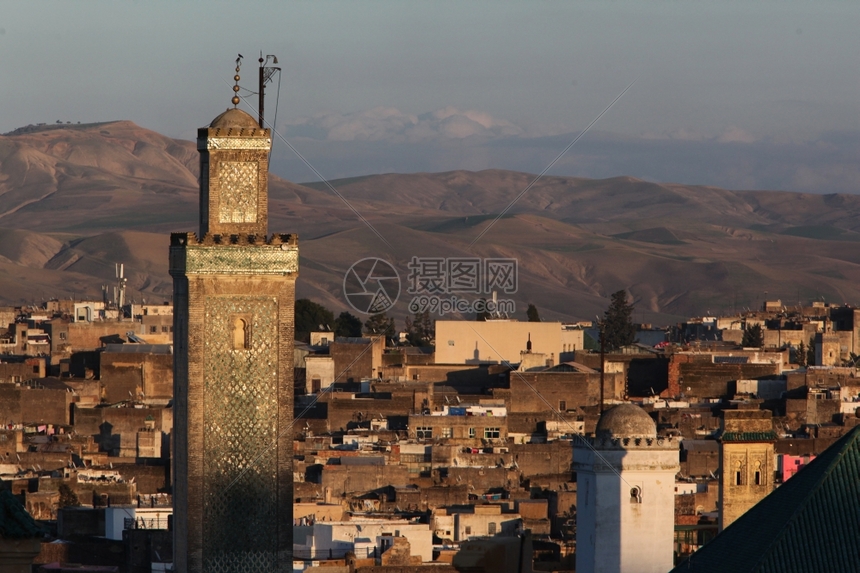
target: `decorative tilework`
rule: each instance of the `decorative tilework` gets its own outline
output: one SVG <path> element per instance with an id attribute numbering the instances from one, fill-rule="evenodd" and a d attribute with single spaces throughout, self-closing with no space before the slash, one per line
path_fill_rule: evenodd
<path id="1" fill-rule="evenodd" d="M 205 301 L 204 382 L 204 441 L 203 476 L 204 481 L 203 518 L 204 570 L 208 573 L 246 573 L 277 570 L 277 521 L 278 491 L 277 468 L 278 394 L 278 311 L 276 299 L 270 297 L 234 296 L 207 296 Z M 250 319 L 253 335 L 248 349 L 233 349 L 233 319 L 237 314 Z"/>
<path id="2" fill-rule="evenodd" d="M 258 164 L 253 162 L 222 161 L 219 168 L 219 185 L 220 193 L 219 222 L 224 223 L 253 223 L 257 221 L 257 210 Z"/>
<path id="3" fill-rule="evenodd" d="M 214 274 L 233 275 L 284 275 L 298 272 L 298 247 L 290 245 L 260 245 L 244 246 L 236 245 L 214 246 L 197 246 L 189 245 L 184 248 L 171 247 L 171 272 L 208 275 Z"/>
<path id="4" fill-rule="evenodd" d="M 239 149 L 264 150 L 268 151 L 271 147 L 271 138 L 262 138 L 232 137 L 210 137 L 206 139 L 206 149 Z"/>

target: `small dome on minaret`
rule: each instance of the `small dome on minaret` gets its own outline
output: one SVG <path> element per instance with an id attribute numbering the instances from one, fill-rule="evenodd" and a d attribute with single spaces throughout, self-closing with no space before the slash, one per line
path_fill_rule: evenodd
<path id="1" fill-rule="evenodd" d="M 612 407 L 601 415 L 596 427 L 596 436 L 611 438 L 657 438 L 657 429 L 654 420 L 640 407 L 634 404 L 626 403 Z"/>
<path id="2" fill-rule="evenodd" d="M 259 128 L 257 121 L 250 115 L 246 112 L 237 108 L 230 108 L 215 118 L 209 125 L 210 128 Z"/>

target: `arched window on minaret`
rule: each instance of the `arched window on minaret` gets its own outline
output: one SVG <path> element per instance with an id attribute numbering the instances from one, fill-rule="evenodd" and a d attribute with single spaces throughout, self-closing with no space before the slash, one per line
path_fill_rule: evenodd
<path id="1" fill-rule="evenodd" d="M 245 318 L 237 318 L 234 320 L 233 327 L 233 349 L 238 350 L 246 350 L 250 348 L 250 326 Z"/>

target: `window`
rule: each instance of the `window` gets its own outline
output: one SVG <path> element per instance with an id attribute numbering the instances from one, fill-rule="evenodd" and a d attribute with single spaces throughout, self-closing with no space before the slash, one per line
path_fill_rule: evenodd
<path id="1" fill-rule="evenodd" d="M 757 470 L 754 474 L 754 481 L 755 485 L 762 485 L 761 480 L 761 472 Z"/>
<path id="2" fill-rule="evenodd" d="M 416 428 L 416 439 L 427 439 L 432 438 L 432 427 L 420 426 Z"/>
<path id="3" fill-rule="evenodd" d="M 60 332 L 59 335 L 60 340 L 66 340 L 67 334 L 66 332 Z"/>
<path id="4" fill-rule="evenodd" d="M 442 428 L 441 438 L 451 438 L 453 437 L 453 433 L 452 428 L 448 427 L 444 428 Z"/>
<path id="5" fill-rule="evenodd" d="M 150 333 L 157 333 L 157 327 L 155 326 L 151 326 L 150 329 Z"/>
<path id="6" fill-rule="evenodd" d="M 559 403 L 559 411 L 562 412 L 566 412 L 567 410 L 566 405 L 566 401 L 564 400 L 560 400 Z"/>
<path id="7" fill-rule="evenodd" d="M 471 526 L 465 526 L 465 534 L 467 535 L 471 535 Z"/>
<path id="8" fill-rule="evenodd" d="M 470 427 L 468 430 L 469 439 L 470 438 L 475 438 L 476 434 L 475 429 L 474 427 Z"/>
<path id="9" fill-rule="evenodd" d="M 168 327 L 166 326 L 162 326 L 162 333 L 167 333 L 168 331 Z"/>
<path id="10" fill-rule="evenodd" d="M 498 439 L 500 436 L 500 428 L 496 427 L 488 427 L 484 429 L 484 439 Z"/>
<path id="11" fill-rule="evenodd" d="M 236 350 L 246 350 L 250 349 L 251 335 L 249 322 L 245 318 L 237 317 L 233 323 L 233 348 Z"/>
<path id="12" fill-rule="evenodd" d="M 34 374 L 38 374 L 39 372 L 39 367 L 38 365 L 34 365 L 33 368 L 33 372 Z"/>
<path id="13" fill-rule="evenodd" d="M 496 534 L 496 530 L 497 524 L 494 522 L 490 522 L 488 525 L 488 535 L 494 535 Z"/>
<path id="14" fill-rule="evenodd" d="M 735 485 L 742 485 L 742 473 L 738 470 L 735 474 Z"/>

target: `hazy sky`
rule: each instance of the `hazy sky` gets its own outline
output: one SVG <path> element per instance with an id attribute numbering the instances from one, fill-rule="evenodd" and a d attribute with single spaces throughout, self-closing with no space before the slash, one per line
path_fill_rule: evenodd
<path id="1" fill-rule="evenodd" d="M 506 168 L 538 172 L 635 78 L 638 82 L 552 172 L 599 177 L 624 174 L 653 179 L 752 188 L 778 187 L 817 192 L 860 192 L 860 2 L 536 2 L 356 2 L 26 1 L 6 0 L 0 13 L 0 133 L 37 122 L 129 120 L 172 137 L 194 139 L 197 128 L 228 107 L 233 63 L 237 52 L 245 54 L 242 85 L 255 90 L 258 52 L 277 54 L 283 71 L 276 127 L 328 177 L 388 171 Z M 299 182 L 316 178 L 277 141 L 272 169 Z M 274 118 L 276 85 L 267 101 L 268 118 Z"/>

